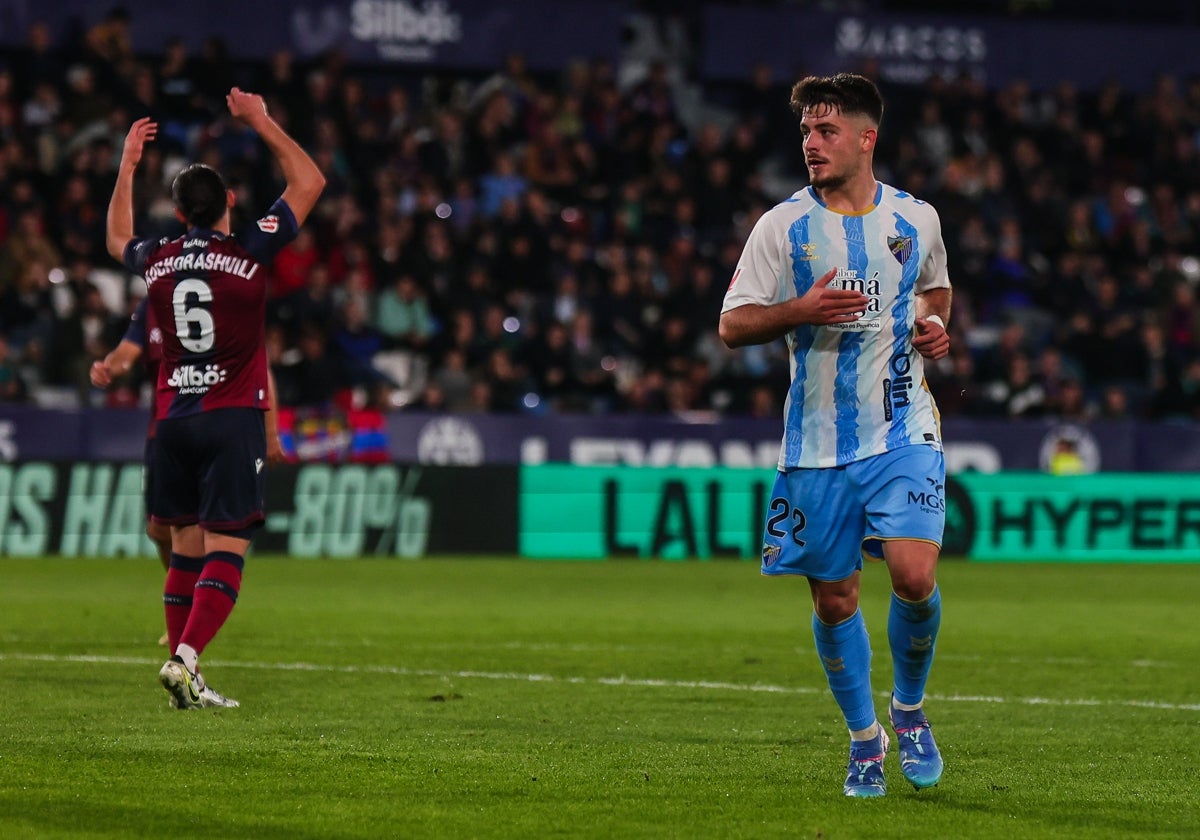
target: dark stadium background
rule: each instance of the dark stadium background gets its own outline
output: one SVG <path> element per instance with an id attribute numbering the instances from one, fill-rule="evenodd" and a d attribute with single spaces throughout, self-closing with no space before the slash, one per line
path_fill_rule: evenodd
<path id="1" fill-rule="evenodd" d="M 295 461 L 526 466 L 547 463 L 770 468 L 788 374 L 783 344 L 726 351 L 715 333 L 721 299 L 747 232 L 760 213 L 805 184 L 797 131 L 786 104 L 790 84 L 803 73 L 856 70 L 876 77 L 888 101 L 877 175 L 932 202 L 941 215 L 955 293 L 952 356 L 927 371 L 944 420 L 949 469 L 1180 472 L 1200 468 L 1200 318 L 1195 301 L 1200 264 L 1200 12 L 1189 2 L 823 2 L 715 4 L 519 0 L 499 7 L 481 0 L 258 3 L 255 26 L 229 26 L 242 4 L 225 0 L 164 12 L 149 1 L 113 6 L 68 0 L 45 6 L 0 1 L 0 457 L 9 462 L 139 461 L 150 387 L 138 373 L 106 393 L 88 385 L 87 367 L 116 343 L 144 287 L 104 254 L 104 217 L 123 136 L 131 119 L 149 113 L 164 126 L 136 182 L 137 230 L 176 235 L 167 186 L 184 161 L 205 160 L 228 174 L 246 211 L 268 207 L 283 184 L 258 142 L 224 115 L 223 95 L 233 83 L 265 94 L 271 110 L 314 154 L 330 183 L 304 234 L 277 259 L 271 275 L 268 351 L 279 386 L 285 442 Z"/>

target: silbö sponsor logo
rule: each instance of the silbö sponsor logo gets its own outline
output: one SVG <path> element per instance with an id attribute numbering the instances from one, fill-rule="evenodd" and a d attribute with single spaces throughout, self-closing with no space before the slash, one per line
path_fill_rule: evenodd
<path id="1" fill-rule="evenodd" d="M 167 384 L 170 388 L 175 388 L 180 395 L 199 394 L 206 393 L 210 388 L 226 379 L 228 373 L 217 364 L 209 364 L 202 368 L 196 365 L 185 365 L 177 368 L 172 372 Z"/>

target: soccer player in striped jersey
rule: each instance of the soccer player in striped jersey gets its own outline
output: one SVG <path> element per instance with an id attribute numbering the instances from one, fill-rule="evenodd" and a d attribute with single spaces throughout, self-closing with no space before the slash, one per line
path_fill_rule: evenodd
<path id="1" fill-rule="evenodd" d="M 149 307 L 163 334 L 163 356 L 157 381 L 154 520 L 171 526 L 172 555 L 164 587 L 164 602 L 171 657 L 160 669 L 159 678 L 177 708 L 188 709 L 214 705 L 236 705 L 236 701 L 205 703 L 204 680 L 198 673 L 199 656 L 225 623 L 239 595 L 246 550 L 263 520 L 264 472 L 268 452 L 264 414 L 270 404 L 265 345 L 266 267 L 290 240 L 316 204 L 326 180 L 309 155 L 269 116 L 262 97 L 234 87 L 225 99 L 231 115 L 253 128 L 276 159 L 287 183 L 284 192 L 265 214 L 235 236 L 229 226 L 235 196 L 215 170 L 195 163 L 178 174 L 171 188 L 177 214 L 188 230 L 176 240 L 140 238 L 134 234 L 132 183 L 145 143 L 156 137 L 157 125 L 146 117 L 134 122 L 127 135 L 107 218 L 108 253 L 147 280 Z"/>
<path id="2" fill-rule="evenodd" d="M 798 575 L 807 578 L 814 606 L 813 627 L 817 651 L 850 733 L 850 759 L 844 789 L 846 796 L 873 797 L 887 793 L 882 764 L 890 741 L 877 719 L 870 678 L 871 646 L 858 601 L 863 558 L 885 561 L 893 590 L 887 629 L 895 676 L 888 716 L 899 739 L 901 772 L 917 788 L 936 785 L 944 767 L 922 707 L 942 611 L 935 573 L 943 533 L 945 468 L 937 409 L 923 378 L 923 361 L 947 355 L 951 292 L 939 219 L 932 205 L 875 179 L 872 162 L 884 105 L 876 85 L 860 75 L 804 78 L 794 86 L 790 103 L 800 122 L 810 185 L 763 215 L 751 231 L 724 300 L 718 331 L 730 348 L 786 338 L 793 378 L 784 407 L 784 435 L 763 537 L 762 572 L 767 575 Z"/>

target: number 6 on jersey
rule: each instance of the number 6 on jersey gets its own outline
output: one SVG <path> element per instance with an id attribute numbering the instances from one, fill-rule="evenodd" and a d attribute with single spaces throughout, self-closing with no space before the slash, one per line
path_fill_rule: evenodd
<path id="1" fill-rule="evenodd" d="M 188 351 L 194 353 L 202 353 L 211 349 L 215 342 L 214 320 L 212 315 L 202 304 L 212 303 L 213 297 L 211 288 L 207 282 L 193 278 L 179 281 L 174 290 L 172 298 L 177 336 L 182 346 Z M 194 294 L 194 305 L 188 306 L 189 296 Z"/>

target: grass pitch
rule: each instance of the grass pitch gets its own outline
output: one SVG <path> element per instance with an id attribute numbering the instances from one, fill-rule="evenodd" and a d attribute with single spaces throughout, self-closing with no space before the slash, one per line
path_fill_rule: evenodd
<path id="1" fill-rule="evenodd" d="M 249 561 L 241 600 L 225 630 L 203 657 L 208 681 L 243 704 L 238 710 L 178 713 L 158 685 L 161 572 L 153 560 L 0 559 L 0 837 L 447 838 L 1135 838 L 1200 837 L 1200 777 L 1194 751 L 1200 736 L 1200 566 L 942 564 L 944 618 L 927 708 L 948 766 L 941 786 L 917 793 L 902 780 L 894 753 L 888 759 L 889 796 L 879 801 L 848 801 L 841 794 L 848 739 L 812 648 L 804 581 L 763 579 L 751 563 L 654 562 L 553 563 L 486 559 L 309 561 L 257 556 Z M 864 574 L 863 606 L 876 648 L 874 679 L 881 714 L 890 684 L 885 571 L 873 565 Z"/>

